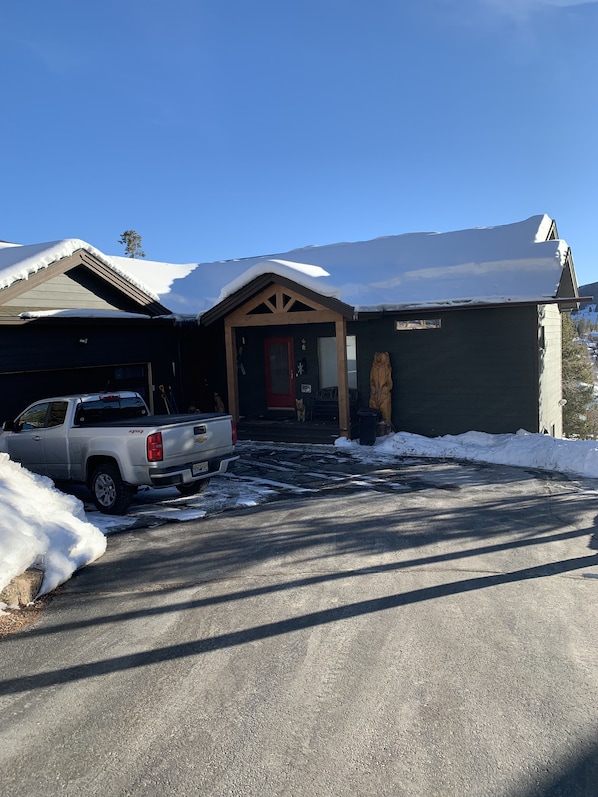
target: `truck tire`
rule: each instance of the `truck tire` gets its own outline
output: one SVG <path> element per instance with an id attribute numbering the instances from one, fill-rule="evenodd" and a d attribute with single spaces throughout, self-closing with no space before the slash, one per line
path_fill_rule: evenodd
<path id="1" fill-rule="evenodd" d="M 182 496 L 189 496 L 201 493 L 206 489 L 211 479 L 207 478 L 198 481 L 185 484 L 180 484 L 176 485 L 176 488 Z"/>
<path id="2" fill-rule="evenodd" d="M 90 486 L 95 506 L 103 513 L 116 515 L 124 513 L 130 504 L 133 494 L 133 489 L 126 485 L 123 481 L 116 465 L 109 463 L 104 463 L 96 468 L 91 479 Z"/>

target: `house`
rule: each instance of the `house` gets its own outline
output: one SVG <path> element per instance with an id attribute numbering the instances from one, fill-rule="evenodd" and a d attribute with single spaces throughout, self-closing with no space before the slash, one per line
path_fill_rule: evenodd
<path id="1" fill-rule="evenodd" d="M 222 368 L 225 363 L 229 409 L 240 419 L 293 417 L 296 398 L 313 399 L 324 388 L 337 387 L 339 398 L 337 433 L 351 435 L 351 397 L 357 395 L 360 407 L 368 407 L 370 372 L 376 352 L 388 352 L 392 368 L 392 423 L 394 428 L 430 436 L 461 433 L 472 430 L 503 434 L 523 429 L 560 436 L 562 432 L 560 312 L 577 308 L 578 291 L 571 252 L 565 241 L 559 239 L 555 221 L 543 214 L 514 224 L 442 233 L 419 233 L 385 237 L 369 241 L 309 247 L 275 255 L 197 265 L 160 297 L 175 310 L 197 309 L 202 329 L 219 329 L 214 339 L 225 340 Z"/>
<path id="2" fill-rule="evenodd" d="M 196 319 L 180 360 L 182 400 L 197 403 L 190 391 L 204 389 L 203 403 L 217 390 L 242 426 L 255 422 L 274 423 L 295 418 L 295 401 L 301 398 L 312 409 L 322 397 L 334 398 L 333 435 L 355 435 L 351 408 L 369 406 L 370 376 L 376 352 L 388 353 L 392 370 L 390 421 L 395 429 L 433 436 L 477 430 L 496 434 L 520 430 L 562 435 L 560 313 L 577 308 L 578 291 L 570 248 L 558 236 L 555 222 L 544 214 L 518 223 L 444 233 L 413 233 L 359 242 L 307 247 L 279 254 L 228 261 L 177 266 L 98 255 L 132 285 L 144 286 L 148 326 L 168 323 L 165 308 L 173 312 L 170 318 Z M 176 345 L 186 326 L 172 326 L 169 347 Z"/>

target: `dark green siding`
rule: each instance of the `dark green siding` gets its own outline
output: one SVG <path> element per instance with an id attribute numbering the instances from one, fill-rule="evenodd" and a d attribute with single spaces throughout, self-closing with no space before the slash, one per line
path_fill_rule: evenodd
<path id="1" fill-rule="evenodd" d="M 419 318 L 441 318 L 441 329 L 395 332 L 395 320 L 414 316 L 386 314 L 348 323 L 347 332 L 357 337 L 359 405 L 369 406 L 369 374 L 375 351 L 389 351 L 393 371 L 392 416 L 395 429 L 431 436 L 458 434 L 472 430 L 494 433 L 512 433 L 521 428 L 537 433 L 539 416 L 537 307 L 514 307 L 420 313 Z M 214 391 L 228 404 L 223 320 L 206 327 L 163 319 L 140 321 L 53 319 L 18 325 L 2 325 L 0 355 L 0 421 L 12 417 L 31 401 L 47 395 L 122 387 L 139 388 L 139 373 L 133 368 L 128 385 L 126 371 L 116 371 L 120 366 L 150 363 L 153 385 L 171 385 L 180 411 L 194 406 L 206 412 L 214 409 Z M 292 337 L 294 346 L 294 369 L 301 364 L 305 373 L 295 376 L 296 397 L 311 395 L 301 392 L 301 385 L 310 385 L 312 398 L 323 385 L 319 385 L 318 338 L 335 336 L 334 323 L 238 329 L 236 333 L 240 413 L 247 418 L 267 415 L 264 339 Z M 153 394 L 156 411 L 163 411 L 158 390 Z M 117 382 L 117 374 L 126 376 Z"/>
<path id="2" fill-rule="evenodd" d="M 123 367 L 150 364 L 156 412 L 164 412 L 164 407 L 157 387 L 161 384 L 172 388 L 178 408 L 183 410 L 196 401 L 197 387 L 209 381 L 200 356 L 199 329 L 195 324 L 176 325 L 169 321 L 155 320 L 141 322 L 124 320 L 120 323 L 89 319 L 55 319 L 30 322 L 24 325 L 3 325 L 0 330 L 2 345 L 0 349 L 0 421 L 12 417 L 26 405 L 42 397 L 72 392 L 89 392 L 120 388 L 145 389 L 145 399 L 150 398 L 147 375 L 141 374 L 138 367 L 123 369 Z"/>
<path id="3" fill-rule="evenodd" d="M 367 408 L 369 400 L 369 374 L 375 351 L 389 351 L 393 371 L 393 423 L 396 430 L 432 436 L 461 433 L 472 430 L 493 433 L 511 433 L 523 428 L 531 432 L 538 431 L 538 376 L 537 307 L 525 307 L 460 310 L 420 313 L 417 318 L 441 318 L 441 329 L 395 332 L 395 319 L 411 319 L 415 316 L 386 314 L 371 319 L 349 322 L 346 332 L 357 337 L 358 383 L 360 405 Z M 317 343 L 318 337 L 335 336 L 334 324 L 237 329 L 237 346 L 240 354 L 238 378 L 241 416 L 248 418 L 266 416 L 264 344 L 266 338 L 291 337 L 294 343 L 295 367 L 303 360 L 306 372 L 296 378 L 296 396 L 301 397 L 301 384 L 310 384 L 313 397 L 320 388 Z M 305 351 L 301 347 L 301 340 L 305 340 Z"/>
<path id="4" fill-rule="evenodd" d="M 538 431 L 538 385 L 537 308 L 526 307 L 419 313 L 418 318 L 441 318 L 442 329 L 395 332 L 395 320 L 406 316 L 387 316 L 351 324 L 349 331 L 358 336 L 358 367 L 359 389 L 362 397 L 369 395 L 369 372 L 375 351 L 389 351 L 393 372 L 393 422 L 395 429 L 430 436 L 462 433 L 472 430 L 494 433 L 511 433 L 523 428 L 531 432 Z"/>

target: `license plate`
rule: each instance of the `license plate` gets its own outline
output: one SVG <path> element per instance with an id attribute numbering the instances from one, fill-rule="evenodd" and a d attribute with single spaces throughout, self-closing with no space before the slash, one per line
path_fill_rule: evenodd
<path id="1" fill-rule="evenodd" d="M 200 463 L 196 463 L 192 464 L 192 475 L 195 476 L 199 475 L 208 471 L 209 467 L 208 462 L 202 462 Z"/>

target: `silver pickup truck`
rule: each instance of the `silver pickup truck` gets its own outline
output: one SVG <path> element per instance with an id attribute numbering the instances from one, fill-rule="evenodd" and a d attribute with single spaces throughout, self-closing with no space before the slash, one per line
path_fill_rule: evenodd
<path id="1" fill-rule="evenodd" d="M 206 487 L 211 476 L 226 471 L 235 459 L 236 428 L 231 416 L 223 413 L 207 413 L 151 416 L 147 406 L 140 395 L 131 391 L 119 391 L 111 393 L 87 394 L 47 398 L 31 404 L 13 421 L 3 422 L 0 449 L 29 470 L 59 481 L 69 481 L 88 485 L 98 510 L 108 514 L 121 514 L 125 512 L 137 488 L 142 485 L 157 487 L 175 486 L 182 495 L 197 493 Z"/>

